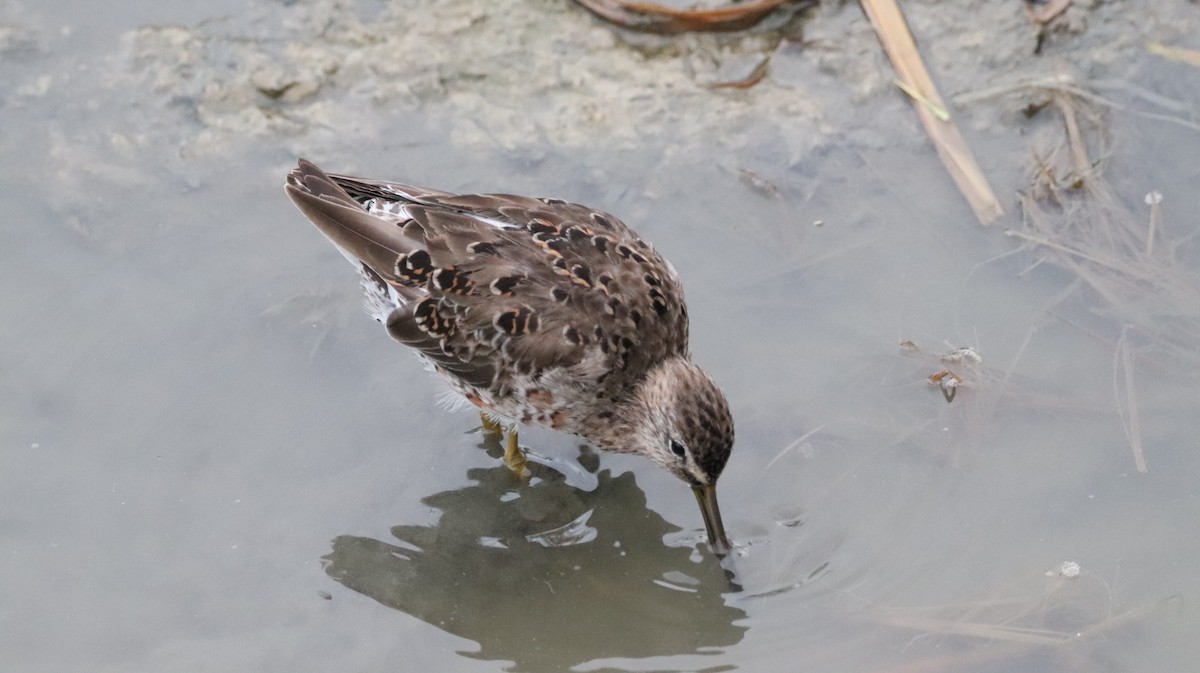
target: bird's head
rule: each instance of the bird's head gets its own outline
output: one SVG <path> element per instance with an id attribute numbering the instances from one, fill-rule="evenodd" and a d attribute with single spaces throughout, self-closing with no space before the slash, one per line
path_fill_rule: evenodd
<path id="1" fill-rule="evenodd" d="M 730 456 L 734 440 L 734 425 L 726 398 L 711 377 L 685 357 L 672 357 L 652 368 L 630 401 L 629 427 L 622 440 L 626 445 L 617 449 L 646 456 L 691 486 L 702 511 L 710 544 L 715 552 L 724 555 L 730 548 L 721 519 L 716 497 L 716 484 Z"/>

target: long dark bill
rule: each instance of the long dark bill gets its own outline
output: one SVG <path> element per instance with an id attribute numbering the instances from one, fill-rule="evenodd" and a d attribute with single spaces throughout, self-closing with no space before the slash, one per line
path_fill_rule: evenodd
<path id="1" fill-rule="evenodd" d="M 715 554 L 719 556 L 725 556 L 731 550 L 731 546 L 726 535 L 721 517 L 717 499 L 715 484 L 693 486 L 693 490 L 702 513 L 710 546 Z"/>

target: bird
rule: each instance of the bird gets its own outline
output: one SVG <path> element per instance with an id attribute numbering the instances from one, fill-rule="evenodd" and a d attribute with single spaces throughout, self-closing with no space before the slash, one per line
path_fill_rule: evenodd
<path id="1" fill-rule="evenodd" d="M 700 507 L 710 550 L 720 558 L 732 550 L 719 510 L 716 487 L 734 446 L 734 425 L 727 399 L 712 377 L 693 362 L 688 346 L 689 322 L 682 284 L 674 267 L 635 231 L 609 213 L 557 199 L 498 194 L 455 194 L 406 184 L 327 173 L 302 158 L 286 177 L 285 192 L 295 205 L 358 269 L 366 306 L 394 340 L 415 350 L 452 390 L 479 409 L 485 431 L 506 434 L 505 465 L 522 475 L 526 461 L 518 443 L 519 426 L 542 426 L 571 433 L 603 451 L 643 455 L 690 486 Z"/>

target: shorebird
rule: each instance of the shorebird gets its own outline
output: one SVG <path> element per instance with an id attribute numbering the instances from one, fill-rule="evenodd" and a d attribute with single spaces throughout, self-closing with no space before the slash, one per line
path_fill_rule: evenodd
<path id="1" fill-rule="evenodd" d="M 688 346 L 689 321 L 681 283 L 673 266 L 625 224 L 610 214 L 561 200 L 498 194 L 459 195 L 392 182 L 329 174 L 302 159 L 286 178 L 285 191 L 299 209 L 359 270 L 368 310 L 395 340 L 414 349 L 455 391 L 479 409 L 487 431 L 507 433 L 505 463 L 518 474 L 526 470 L 517 432 L 519 425 L 545 426 L 574 434 L 605 451 L 643 455 L 691 486 L 702 512 L 709 544 L 719 556 L 730 550 L 718 507 L 716 484 L 731 454 L 735 427 L 725 397 L 713 379 L 692 361 Z"/>

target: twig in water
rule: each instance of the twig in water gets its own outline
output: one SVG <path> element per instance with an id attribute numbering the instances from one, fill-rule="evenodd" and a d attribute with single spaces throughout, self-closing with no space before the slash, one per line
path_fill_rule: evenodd
<path id="1" fill-rule="evenodd" d="M 1026 2 L 1025 7 L 1027 15 L 1033 23 L 1044 26 L 1049 23 L 1064 13 L 1071 4 L 1072 0 L 1052 0 L 1038 9 L 1034 9 L 1029 1 Z"/>
<path id="2" fill-rule="evenodd" d="M 1140 428 L 1140 422 L 1134 377 L 1134 355 L 1128 339 L 1128 326 L 1124 326 L 1118 341 L 1114 361 L 1114 392 L 1119 416 L 1133 453 L 1136 468 L 1139 473 L 1147 473 Z M 1124 400 L 1121 393 L 1121 373 L 1123 372 Z"/>
<path id="3" fill-rule="evenodd" d="M 1157 231 L 1161 228 L 1162 220 L 1162 213 L 1161 208 L 1162 194 L 1156 190 L 1148 193 L 1145 197 L 1145 202 L 1150 208 L 1150 212 L 1146 242 L 1146 255 L 1150 258 L 1153 254 L 1154 241 Z"/>

